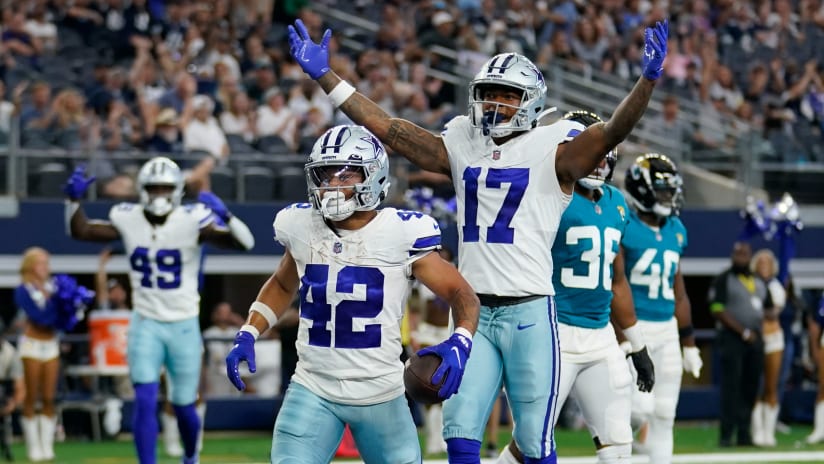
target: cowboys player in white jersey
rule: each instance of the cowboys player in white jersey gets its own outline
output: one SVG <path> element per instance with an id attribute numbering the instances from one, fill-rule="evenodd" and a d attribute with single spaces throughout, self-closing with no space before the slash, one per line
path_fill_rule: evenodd
<path id="1" fill-rule="evenodd" d="M 129 325 L 127 355 L 129 374 L 135 390 L 133 426 L 136 453 L 141 464 L 154 464 L 156 460 L 158 386 L 161 367 L 165 366 L 170 384 L 171 398 L 184 448 L 183 464 L 198 462 L 197 445 L 201 419 L 197 416 L 195 403 L 201 367 L 202 341 L 199 323 L 199 281 L 203 258 L 203 243 L 209 243 L 219 247 L 249 250 L 254 246 L 254 239 L 248 227 L 237 217 L 232 215 L 220 199 L 209 192 L 201 192 L 198 203 L 182 205 L 184 179 L 180 169 L 171 159 L 156 156 L 142 166 L 137 177 L 140 203 L 121 203 L 111 207 L 108 220 L 89 220 L 79 203 L 95 177 L 87 178 L 82 165 L 74 171 L 64 189 L 69 198 L 66 207 L 67 226 L 72 237 L 81 240 L 104 242 L 122 239 L 131 268 L 130 277 L 132 290 L 133 314 Z"/>
<path id="2" fill-rule="evenodd" d="M 414 278 L 450 304 L 455 330 L 447 340 L 426 349 L 444 360 L 432 379 L 435 384 L 445 377 L 439 395 L 449 398 L 459 387 L 478 322 L 479 303 L 474 291 L 453 266 L 439 256 L 441 234 L 436 220 L 422 213 L 388 208 L 375 210 L 386 197 L 389 186 L 388 158 L 381 142 L 363 127 L 346 125 L 333 127 L 316 141 L 305 168 L 311 203 L 292 204 L 277 213 L 274 223 L 275 239 L 286 248 L 279 267 L 261 289 L 227 359 L 227 375 L 239 390 L 245 388 L 237 368 L 245 360 L 254 373 L 254 340 L 271 327 L 289 306 L 296 291 L 300 299 L 300 322 L 297 342 L 298 362 L 276 420 L 271 453 L 271 463 L 330 463 L 347 423 L 365 463 L 413 464 L 422 461 L 416 428 L 404 394 L 400 323 Z"/>
<path id="3" fill-rule="evenodd" d="M 673 445 L 673 429 L 683 370 L 698 378 L 703 364 L 695 342 L 691 317 L 691 308 L 680 266 L 680 258 L 687 245 L 687 231 L 677 215 L 681 193 L 682 179 L 675 164 L 664 154 L 650 153 L 638 157 L 628 169 L 625 178 L 625 190 L 632 209 L 626 231 L 621 242 L 624 256 L 625 270 L 631 289 L 639 326 L 644 336 L 656 370 L 657 377 L 654 392 L 634 391 L 632 411 L 634 426 L 649 424 L 644 445 L 638 449 L 650 457 L 650 463 L 668 464 L 672 461 Z"/>
<path id="4" fill-rule="evenodd" d="M 626 137 L 643 114 L 664 64 L 668 26 L 660 23 L 646 30 L 642 76 L 608 122 L 593 125 L 572 139 L 568 120 L 539 127 L 547 91 L 543 75 L 528 58 L 514 53 L 499 54 L 484 64 L 469 86 L 469 114 L 452 119 L 439 136 L 402 119 L 392 117 L 330 70 L 328 45 L 332 34 L 328 29 L 319 43 L 313 42 L 301 20 L 289 28 L 290 53 L 305 72 L 325 90 L 335 106 L 357 123 L 365 126 L 393 150 L 425 170 L 451 175 L 457 195 L 459 231 L 459 269 L 478 294 L 482 305 L 475 353 L 466 370 L 466 379 L 459 393 L 444 403 L 444 431 L 450 463 L 478 463 L 484 426 L 503 383 L 515 423 L 514 438 L 528 463 L 556 463 L 552 418 L 555 414 L 559 376 L 559 347 L 551 278 L 553 268 L 550 250 L 563 212 L 571 198 L 575 181 L 590 174 L 607 153 Z"/>

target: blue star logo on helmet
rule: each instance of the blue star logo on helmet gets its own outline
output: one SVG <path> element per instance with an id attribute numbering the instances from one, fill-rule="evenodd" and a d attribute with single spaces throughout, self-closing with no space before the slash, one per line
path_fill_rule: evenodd
<path id="1" fill-rule="evenodd" d="M 359 138 L 359 139 L 371 144 L 376 155 L 376 157 L 380 155 L 383 151 L 383 146 L 376 137 L 370 135 Z"/>

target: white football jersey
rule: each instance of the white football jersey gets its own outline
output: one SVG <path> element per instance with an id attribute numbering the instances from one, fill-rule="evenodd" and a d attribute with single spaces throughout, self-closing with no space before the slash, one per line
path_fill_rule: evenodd
<path id="1" fill-rule="evenodd" d="M 386 208 L 379 211 L 375 218 L 359 230 L 339 231 L 339 237 L 324 223 L 322 216 L 307 203 L 290 205 L 279 212 L 274 221 L 275 239 L 288 248 L 296 263 L 300 281 L 300 322 L 296 346 L 299 359 L 293 379 L 321 397 L 339 403 L 357 405 L 375 404 L 395 398 L 404 392 L 401 360 L 401 321 L 413 280 L 411 266 L 413 262 L 440 247 L 440 230 L 436 221 L 423 213 Z"/>
<path id="2" fill-rule="evenodd" d="M 467 116 L 458 116 L 449 122 L 442 134 L 448 153 L 457 199 L 460 248 L 459 253 L 459 270 L 477 293 L 504 296 L 553 295 L 551 250 L 562 215 L 572 197 L 562 191 L 555 170 L 556 149 L 559 144 L 570 140 L 579 133 L 580 124 L 563 120 L 548 126 L 540 126 L 501 145 L 497 145 L 472 126 Z"/>
<path id="3" fill-rule="evenodd" d="M 131 269 L 129 274 L 132 291 L 133 309 L 145 317 L 166 322 L 183 320 L 198 316 L 200 299 L 198 285 L 203 262 L 202 246 L 199 242 L 200 231 L 214 221 L 214 215 L 202 204 L 196 203 L 175 208 L 161 225 L 153 225 L 145 218 L 142 204 L 122 203 L 111 208 L 109 215 L 110 222 L 120 233 Z"/>

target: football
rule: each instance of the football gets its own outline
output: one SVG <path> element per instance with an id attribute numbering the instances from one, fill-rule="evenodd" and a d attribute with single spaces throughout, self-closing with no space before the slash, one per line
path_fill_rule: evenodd
<path id="1" fill-rule="evenodd" d="M 438 396 L 438 392 L 443 382 L 443 378 L 438 385 L 431 383 L 432 376 L 440 365 L 442 361 L 440 357 L 434 354 L 429 354 L 419 357 L 414 353 L 406 362 L 404 372 L 404 383 L 406 391 L 415 401 L 425 404 L 435 404 L 444 401 Z"/>

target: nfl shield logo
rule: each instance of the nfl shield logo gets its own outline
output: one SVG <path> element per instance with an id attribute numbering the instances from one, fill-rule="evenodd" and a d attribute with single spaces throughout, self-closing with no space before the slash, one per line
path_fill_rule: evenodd
<path id="1" fill-rule="evenodd" d="M 338 254 L 342 252 L 342 243 L 340 242 L 336 242 L 333 247 L 333 252 L 337 254 Z"/>
<path id="2" fill-rule="evenodd" d="M 494 150 L 492 153 L 492 159 L 495 160 L 499 160 L 501 155 L 501 151 L 499 150 Z"/>

